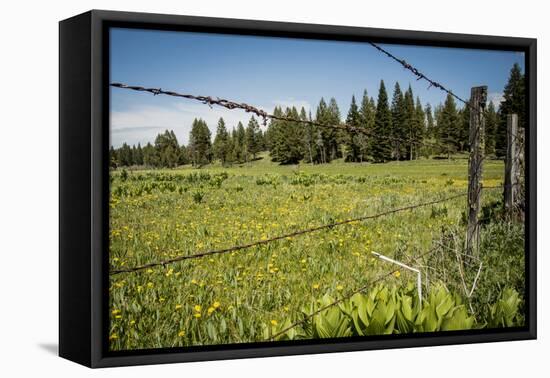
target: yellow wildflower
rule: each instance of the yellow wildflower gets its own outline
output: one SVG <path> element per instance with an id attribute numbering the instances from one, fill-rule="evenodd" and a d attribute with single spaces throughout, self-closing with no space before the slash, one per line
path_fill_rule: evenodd
<path id="1" fill-rule="evenodd" d="M 270 322 L 273 326 L 277 326 L 278 323 L 277 320 L 271 320 Z"/>
<path id="2" fill-rule="evenodd" d="M 196 312 L 200 312 L 202 308 L 201 305 L 196 305 L 195 304 L 194 309 Z"/>
<path id="3" fill-rule="evenodd" d="M 181 309 L 182 307 L 182 305 L 180 304 L 176 304 L 175 306 L 175 310 Z"/>
<path id="4" fill-rule="evenodd" d="M 221 304 L 219 303 L 221 302 L 216 301 L 213 303 L 213 307 L 215 308 L 219 308 Z"/>
<path id="5" fill-rule="evenodd" d="M 313 289 L 319 289 L 320 285 L 316 283 L 317 284 L 314 284 L 312 285 Z"/>
<path id="6" fill-rule="evenodd" d="M 181 337 L 185 336 L 185 332 L 183 330 L 179 332 L 178 335 L 180 337 Z"/>

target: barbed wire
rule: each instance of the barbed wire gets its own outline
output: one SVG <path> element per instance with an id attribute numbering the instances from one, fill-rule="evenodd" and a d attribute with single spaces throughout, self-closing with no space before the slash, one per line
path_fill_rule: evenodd
<path id="1" fill-rule="evenodd" d="M 267 120 L 272 120 L 286 122 L 300 123 L 304 125 L 315 126 L 322 128 L 340 130 L 364 135 L 370 138 L 413 145 L 417 147 L 422 147 L 441 148 L 442 144 L 425 140 L 423 141 L 400 138 L 389 135 L 374 134 L 371 130 L 361 127 L 354 126 L 347 124 L 331 124 L 310 120 L 272 114 L 258 107 L 242 102 L 235 101 L 217 97 L 190 94 L 164 90 L 160 88 L 151 88 L 135 85 L 130 85 L 116 82 L 109 85 L 117 88 L 150 93 L 154 95 L 164 95 L 189 99 L 197 101 L 210 106 L 214 105 L 223 107 L 229 110 L 239 109 L 257 116 L 263 121 L 264 126 L 267 125 Z"/>
<path id="2" fill-rule="evenodd" d="M 266 239 L 260 240 L 245 244 L 232 246 L 227 248 L 206 251 L 188 255 L 182 255 L 169 259 L 161 261 L 149 263 L 125 269 L 111 270 L 109 274 L 112 275 L 134 272 L 158 266 L 163 266 L 184 260 L 200 258 L 207 256 L 232 252 L 270 243 L 279 240 L 298 236 L 326 229 L 330 229 L 337 226 L 378 218 L 396 213 L 436 204 L 462 197 L 467 195 L 467 193 L 461 193 L 455 195 L 446 197 L 439 199 L 392 209 L 375 214 L 353 218 L 300 230 Z"/>
<path id="3" fill-rule="evenodd" d="M 434 87 L 439 89 L 445 92 L 464 104 L 468 107 L 470 107 L 470 102 L 460 97 L 450 90 L 445 87 L 441 84 L 431 79 L 421 72 L 416 68 L 404 60 L 397 57 L 385 49 L 376 44 L 372 42 L 367 42 L 372 46 L 379 51 L 391 59 L 399 63 L 406 69 L 413 73 L 417 78 L 417 80 L 423 80 L 428 81 L 429 85 L 428 89 Z"/>
<path id="4" fill-rule="evenodd" d="M 310 314 L 306 316 L 302 319 L 293 323 L 287 327 L 276 333 L 267 339 L 266 341 L 275 341 L 279 337 L 283 335 L 292 329 L 307 322 L 315 316 L 328 309 L 343 302 L 344 301 L 349 299 L 356 294 L 363 292 L 370 288 L 377 283 L 394 274 L 401 269 L 395 269 L 378 277 L 357 289 L 356 289 L 342 297 L 322 307 Z M 427 251 L 416 258 L 419 259 L 434 252 L 438 250 L 438 246 L 436 246 Z"/>
<path id="5" fill-rule="evenodd" d="M 134 85 L 129 85 L 121 83 L 111 83 L 110 86 L 125 89 L 150 93 L 154 95 L 164 95 L 189 99 L 198 101 L 210 106 L 215 105 L 223 107 L 230 110 L 237 109 L 243 110 L 248 113 L 251 113 L 262 119 L 264 125 L 267 125 L 267 120 L 271 119 L 280 121 L 297 122 L 309 125 L 351 131 L 365 134 L 369 132 L 366 129 L 345 124 L 327 124 L 315 121 L 271 114 L 262 109 L 243 102 L 238 102 L 217 97 L 189 94 L 172 91 L 167 91 L 160 88 L 150 88 Z"/>

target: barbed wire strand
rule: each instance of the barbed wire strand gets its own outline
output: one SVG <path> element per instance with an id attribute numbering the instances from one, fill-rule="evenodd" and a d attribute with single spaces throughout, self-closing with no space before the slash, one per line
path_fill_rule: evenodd
<path id="1" fill-rule="evenodd" d="M 445 87 L 441 84 L 431 79 L 421 72 L 416 68 L 404 60 L 397 57 L 388 51 L 377 44 L 372 42 L 367 42 L 372 46 L 380 52 L 400 64 L 406 69 L 413 73 L 417 78 L 417 80 L 423 80 L 428 81 L 429 85 L 428 89 L 434 87 L 439 89 L 445 92 L 464 104 L 468 107 L 470 107 L 470 102 L 460 97 L 450 90 Z"/>
<path id="2" fill-rule="evenodd" d="M 163 266 L 184 260 L 200 258 L 207 256 L 232 252 L 270 243 L 281 239 L 290 238 L 342 225 L 378 218 L 396 213 L 436 204 L 452 200 L 467 195 L 467 192 L 458 194 L 431 201 L 410 205 L 389 210 L 375 214 L 353 218 L 341 221 L 317 226 L 277 236 L 263 240 L 256 241 L 242 245 L 238 245 L 226 248 L 197 253 L 189 255 L 183 255 L 162 261 L 154 262 L 134 267 L 124 269 L 112 270 L 109 275 L 114 275 L 124 273 L 134 272 L 158 266 Z"/>
<path id="3" fill-rule="evenodd" d="M 231 110 L 237 109 L 244 110 L 245 112 L 254 114 L 263 120 L 264 127 L 267 123 L 268 119 L 285 122 L 293 122 L 316 127 L 341 130 L 364 135 L 368 137 L 373 138 L 414 145 L 418 147 L 420 146 L 435 148 L 440 148 L 441 144 L 428 141 L 422 141 L 399 138 L 388 135 L 373 134 L 370 130 L 362 127 L 358 127 L 346 124 L 328 124 L 306 119 L 302 119 L 272 114 L 262 109 L 243 102 L 239 102 L 217 97 L 190 94 L 164 90 L 160 88 L 151 88 L 114 82 L 109 85 L 112 87 L 150 93 L 154 95 L 164 95 L 189 99 L 198 101 L 210 106 L 215 105 Z"/>

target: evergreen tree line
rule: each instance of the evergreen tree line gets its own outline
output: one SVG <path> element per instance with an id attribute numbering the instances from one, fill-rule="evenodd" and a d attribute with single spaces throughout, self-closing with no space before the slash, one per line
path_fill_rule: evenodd
<path id="1" fill-rule="evenodd" d="M 353 96 L 345 120 L 346 125 L 364 129 L 363 133 L 313 125 L 305 121 L 328 125 L 342 124 L 342 117 L 336 101 L 333 97 L 327 103 L 322 97 L 313 116 L 303 108 L 299 110 L 295 107 L 275 107 L 273 115 L 295 120 L 271 120 L 264 134 L 253 115 L 245 128 L 241 122 L 229 132 L 222 117 L 218 122 L 214 141 L 207 123 L 201 119 L 194 119 L 187 146 L 179 145 L 174 131 L 166 131 L 156 137 L 154 144 L 130 146 L 125 143 L 118 149 L 111 148 L 111 162 L 113 166 L 144 165 L 154 167 L 173 167 L 185 164 L 200 166 L 219 160 L 223 165 L 252 161 L 260 151 L 269 151 L 272 160 L 284 164 L 295 164 L 301 161 L 316 164 L 327 163 L 335 159 L 343 159 L 349 162 L 384 162 L 394 160 L 412 160 L 420 157 L 440 156 L 449 157 L 453 154 L 468 151 L 469 120 L 470 116 L 468 107 L 459 108 L 451 95 L 447 96 L 444 103 L 433 108 L 430 104 L 423 106 L 419 96 L 414 96 L 411 86 L 403 91 L 399 83 L 395 83 L 390 101 L 384 81 L 381 81 L 376 102 L 365 90 L 360 102 Z M 506 114 L 518 113 L 520 127 L 525 127 L 525 79 L 518 64 L 512 67 L 503 95 L 503 99 L 498 110 L 491 101 L 486 108 L 485 141 L 486 154 L 503 157 L 506 150 Z"/>
<path id="2" fill-rule="evenodd" d="M 411 87 L 403 91 L 399 83 L 395 83 L 390 101 L 384 81 L 381 81 L 376 102 L 365 90 L 359 105 L 353 95 L 345 120 L 346 124 L 355 128 L 363 128 L 365 132 L 353 132 L 312 125 L 303 121 L 313 121 L 320 124 L 332 125 L 341 123 L 341 114 L 335 99 L 331 98 L 328 103 L 322 98 L 317 107 L 315 117 L 310 114 L 306 115 L 305 109 L 287 108 L 276 108 L 273 114 L 299 120 L 295 122 L 272 120 L 266 133 L 266 140 L 272 159 L 283 164 L 294 164 L 301 161 L 315 163 L 325 163 L 341 158 L 346 161 L 357 162 L 369 161 L 380 162 L 417 159 L 422 156 L 443 156 L 449 158 L 452 154 L 469 151 L 469 129 L 470 113 L 468 107 L 458 107 L 453 96 L 448 95 L 444 103 L 433 108 L 429 103 L 423 106 L 419 97 L 414 95 Z M 525 79 L 518 64 L 513 65 L 503 95 L 503 100 L 497 110 L 491 100 L 487 106 L 485 116 L 485 153 L 500 158 L 504 156 L 506 151 L 506 114 L 518 113 L 520 127 L 525 127 Z"/>
<path id="3" fill-rule="evenodd" d="M 266 149 L 265 137 L 256 118 L 253 115 L 245 128 L 241 122 L 230 132 L 227 128 L 223 119 L 219 119 L 215 138 L 213 142 L 211 132 L 206 122 L 201 119 L 195 119 L 192 124 L 188 146 L 179 143 L 173 131 L 166 131 L 157 135 L 154 144 L 148 143 L 143 147 L 140 143 L 130 146 L 126 143 L 116 149 L 111 146 L 110 152 L 111 162 L 111 167 L 141 165 L 157 168 L 172 168 L 182 165 L 191 164 L 199 167 L 217 160 L 224 165 L 235 163 L 243 163 L 256 159 L 259 152 Z"/>

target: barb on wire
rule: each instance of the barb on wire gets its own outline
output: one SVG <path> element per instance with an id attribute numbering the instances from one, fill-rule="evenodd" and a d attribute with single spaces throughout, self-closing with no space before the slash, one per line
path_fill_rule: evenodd
<path id="1" fill-rule="evenodd" d="M 395 269 L 391 271 L 382 275 L 367 283 L 359 288 L 354 290 L 342 297 L 322 307 L 300 320 L 293 323 L 287 327 L 273 335 L 265 341 L 274 341 L 279 337 L 283 335 L 290 330 L 298 326 L 303 324 L 313 317 L 330 308 L 341 303 L 346 300 L 351 298 L 356 294 L 363 292 L 384 279 L 399 271 L 399 269 Z M 425 256 L 434 252 L 438 249 L 436 246 L 427 251 L 416 258 L 419 259 Z"/>
<path id="2" fill-rule="evenodd" d="M 437 88 L 445 92 L 469 107 L 469 102 L 455 94 L 455 93 L 445 87 L 441 84 L 431 79 L 421 72 L 416 68 L 404 60 L 397 57 L 388 51 L 376 44 L 372 42 L 368 42 L 369 44 L 382 53 L 400 64 L 406 69 L 413 73 L 417 78 L 417 80 L 426 80 L 429 84 L 428 88 L 433 87 Z"/>
<path id="3" fill-rule="evenodd" d="M 232 252 L 270 243 L 271 242 L 287 238 L 290 238 L 342 225 L 378 218 L 396 213 L 432 205 L 465 196 L 468 193 L 462 193 L 439 199 L 392 209 L 372 215 L 363 216 L 308 228 L 262 240 L 256 241 L 249 243 L 216 250 L 211 250 L 188 255 L 182 255 L 169 259 L 124 269 L 111 270 L 109 275 L 134 272 L 158 266 L 163 266 L 184 260 L 200 258 L 207 256 Z"/>
<path id="4" fill-rule="evenodd" d="M 161 88 L 149 88 L 140 86 L 121 84 L 123 83 L 111 83 L 110 86 L 119 88 L 152 93 L 154 95 L 159 95 L 161 94 L 176 97 L 178 97 L 195 100 L 199 101 L 210 106 L 215 105 L 221 106 L 230 109 L 240 109 L 246 112 L 254 114 L 265 121 L 267 118 L 271 118 L 267 112 L 247 104 L 216 97 L 187 94 L 171 91 L 162 90 Z"/>

